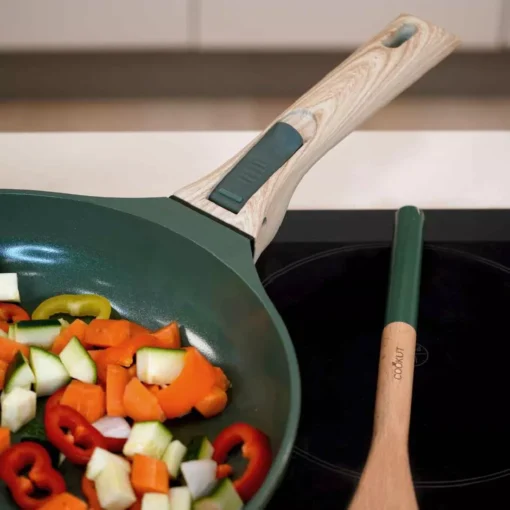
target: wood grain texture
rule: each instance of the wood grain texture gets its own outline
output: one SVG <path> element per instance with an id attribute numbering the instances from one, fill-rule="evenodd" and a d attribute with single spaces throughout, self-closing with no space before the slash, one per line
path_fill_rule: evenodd
<path id="1" fill-rule="evenodd" d="M 238 214 L 226 210 L 208 200 L 208 196 L 217 184 L 264 134 L 270 125 L 250 144 L 215 171 L 202 179 L 178 191 L 176 196 L 211 215 L 218 218 L 251 236 L 255 239 L 255 260 L 259 256 L 275 235 L 283 219 L 293 192 L 307 171 L 327 152 L 377 111 L 388 103 L 453 51 L 459 43 L 458 38 L 443 29 L 410 15 L 401 15 L 370 41 L 361 47 L 278 117 L 274 122 L 283 120 L 294 126 L 302 135 L 305 141 L 301 149 L 256 192 Z M 396 48 L 389 48 L 383 44 L 405 24 L 415 25 L 417 31 L 408 41 Z"/>
<path id="2" fill-rule="evenodd" d="M 412 326 L 403 322 L 395 322 L 387 325 L 383 331 L 381 346 L 372 442 L 367 461 L 354 497 L 348 510 L 412 510 L 418 508 L 409 465 L 408 444 L 415 357 L 416 332 Z"/>

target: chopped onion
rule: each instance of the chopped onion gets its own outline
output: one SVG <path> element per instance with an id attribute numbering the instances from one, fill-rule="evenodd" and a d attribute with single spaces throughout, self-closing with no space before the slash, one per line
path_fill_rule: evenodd
<path id="1" fill-rule="evenodd" d="M 6 334 L 1 328 L 0 330 L 0 337 L 4 337 L 7 338 L 8 336 L 7 332 Z"/>
<path id="2" fill-rule="evenodd" d="M 128 439 L 131 429 L 131 428 L 127 421 L 121 417 L 114 417 L 106 416 L 93 423 L 93 426 L 103 434 L 103 436 L 111 438 Z"/>

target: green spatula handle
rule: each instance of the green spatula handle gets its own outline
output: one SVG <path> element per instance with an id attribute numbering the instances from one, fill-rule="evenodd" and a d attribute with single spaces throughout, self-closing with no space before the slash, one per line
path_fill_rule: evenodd
<path id="1" fill-rule="evenodd" d="M 423 244 L 423 236 L 424 214 L 414 206 L 406 206 L 397 211 L 392 246 L 391 269 L 386 310 L 386 325 L 397 322 L 404 322 L 416 329 L 419 294 L 421 264 Z"/>
<path id="2" fill-rule="evenodd" d="M 409 206 L 400 209 L 397 213 L 393 243 L 385 329 L 382 334 L 372 443 L 364 470 L 349 510 L 370 510 L 379 509 L 418 510 L 409 463 L 408 444 L 415 356 L 417 310 L 418 306 L 422 252 L 424 215 L 416 208 Z"/>
<path id="3" fill-rule="evenodd" d="M 252 142 L 210 175 L 178 191 L 174 196 L 196 208 L 252 237 L 254 242 L 256 259 L 274 237 L 281 223 L 295 189 L 308 170 L 334 146 L 382 107 L 392 100 L 453 51 L 458 44 L 458 39 L 444 30 L 413 16 L 403 15 L 392 22 L 380 33 L 360 48 L 279 116 Z"/>
<path id="4" fill-rule="evenodd" d="M 382 336 L 374 429 L 374 435 L 398 432 L 400 439 L 407 442 L 409 426 L 415 357 L 416 327 L 420 285 L 423 237 L 424 214 L 414 206 L 405 206 L 397 212 L 393 239 L 389 285 L 386 309 L 386 323 Z"/>

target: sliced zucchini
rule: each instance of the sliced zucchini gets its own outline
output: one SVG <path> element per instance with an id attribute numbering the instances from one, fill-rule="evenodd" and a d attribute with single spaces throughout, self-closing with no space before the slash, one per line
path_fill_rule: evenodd
<path id="1" fill-rule="evenodd" d="M 239 510 L 243 508 L 243 502 L 236 490 L 231 480 L 226 478 L 221 481 L 210 495 L 196 501 L 193 506 L 193 510 Z"/>
<path id="2" fill-rule="evenodd" d="M 211 443 L 206 436 L 195 436 L 188 445 L 187 450 L 186 456 L 184 457 L 184 461 L 196 460 L 211 459 L 214 453 L 214 449 Z"/>
<path id="3" fill-rule="evenodd" d="M 36 393 L 26 389 L 17 387 L 5 395 L 1 402 L 1 426 L 9 428 L 11 432 L 15 433 L 23 426 L 36 417 Z"/>
<path id="4" fill-rule="evenodd" d="M 214 460 L 205 459 L 203 460 L 194 460 L 181 463 L 181 471 L 186 484 L 191 494 L 193 500 L 199 499 L 209 494 L 213 489 L 216 484 L 216 474 L 217 464 Z"/>
<path id="5" fill-rule="evenodd" d="M 123 510 L 128 508 L 135 503 L 137 499 L 130 482 L 130 476 L 128 472 L 118 467 L 113 467 L 108 469 L 104 469 L 98 476 L 95 481 L 95 487 L 101 508 L 107 510 Z"/>
<path id="6" fill-rule="evenodd" d="M 35 381 L 34 374 L 25 356 L 19 351 L 9 365 L 6 372 L 4 389 L 6 393 L 11 392 L 14 388 L 19 387 L 30 390 L 31 386 Z"/>
<path id="7" fill-rule="evenodd" d="M 87 351 L 80 342 L 77 337 L 73 337 L 62 351 L 60 354 L 60 359 L 71 377 L 83 382 L 95 384 L 97 379 L 97 372 L 96 365 Z"/>
<path id="8" fill-rule="evenodd" d="M 138 350 L 136 354 L 136 358 L 137 376 L 139 380 L 148 384 L 155 384 L 159 385 L 170 384 L 179 376 L 184 366 L 184 360 L 186 351 L 182 349 L 167 349 L 151 347 L 145 347 Z"/>
<path id="9" fill-rule="evenodd" d="M 12 325 L 13 327 L 13 337 L 17 342 L 29 345 L 37 346 L 46 349 L 50 349 L 55 339 L 60 334 L 61 328 L 61 323 L 57 320 L 30 320 L 28 321 L 20 321 Z M 9 329 L 9 335 L 11 338 L 11 326 Z"/>
<path id="10" fill-rule="evenodd" d="M 87 465 L 85 476 L 90 480 L 95 481 L 104 469 L 123 469 L 129 474 L 131 470 L 131 465 L 127 460 L 104 449 L 96 447 Z"/>
<path id="11" fill-rule="evenodd" d="M 20 302 L 20 297 L 18 285 L 18 278 L 16 273 L 0 273 L 0 301 L 9 302 Z"/>
<path id="12" fill-rule="evenodd" d="M 15 340 L 16 326 L 15 324 L 10 324 L 8 330 L 8 338 L 14 340 Z"/>
<path id="13" fill-rule="evenodd" d="M 169 510 L 171 509 L 170 505 L 169 494 L 153 493 L 145 493 L 142 499 L 141 510 Z"/>
<path id="14" fill-rule="evenodd" d="M 154 421 L 135 423 L 132 428 L 129 437 L 124 446 L 123 450 L 123 454 L 128 457 L 132 457 L 136 454 L 141 454 L 159 459 L 162 457 L 169 444 L 172 439 L 172 433 L 160 422 Z"/>
<path id="15" fill-rule="evenodd" d="M 192 500 L 190 491 L 187 487 L 181 486 L 183 487 L 172 487 L 169 493 L 170 505 L 171 510 L 191 510 L 191 504 Z"/>
<path id="16" fill-rule="evenodd" d="M 0 337 L 8 338 L 8 334 L 6 333 L 1 329 L 0 330 Z"/>
<path id="17" fill-rule="evenodd" d="M 65 385 L 71 380 L 69 374 L 58 356 L 41 348 L 32 346 L 30 349 L 30 364 L 34 373 L 35 379 L 35 391 L 38 396 L 47 396 L 52 394 Z"/>
<path id="18" fill-rule="evenodd" d="M 174 440 L 169 444 L 162 457 L 162 459 L 165 463 L 167 467 L 169 473 L 172 478 L 177 478 L 179 474 L 180 470 L 180 466 L 185 456 L 187 451 L 187 447 L 182 443 L 178 440 Z"/>

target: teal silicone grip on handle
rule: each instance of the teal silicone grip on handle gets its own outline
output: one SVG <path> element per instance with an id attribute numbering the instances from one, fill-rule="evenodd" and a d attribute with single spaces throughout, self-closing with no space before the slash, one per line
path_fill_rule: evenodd
<path id="1" fill-rule="evenodd" d="M 416 329 L 421 273 L 421 268 L 423 244 L 424 213 L 414 206 L 405 206 L 397 211 L 393 239 L 390 274 L 390 279 L 386 311 L 386 325 L 395 322 L 404 322 Z"/>
<path id="2" fill-rule="evenodd" d="M 284 122 L 276 122 L 216 186 L 209 196 L 209 200 L 232 212 L 237 214 L 246 203 L 265 182 L 288 161 L 303 144 L 303 138 L 295 128 Z"/>

